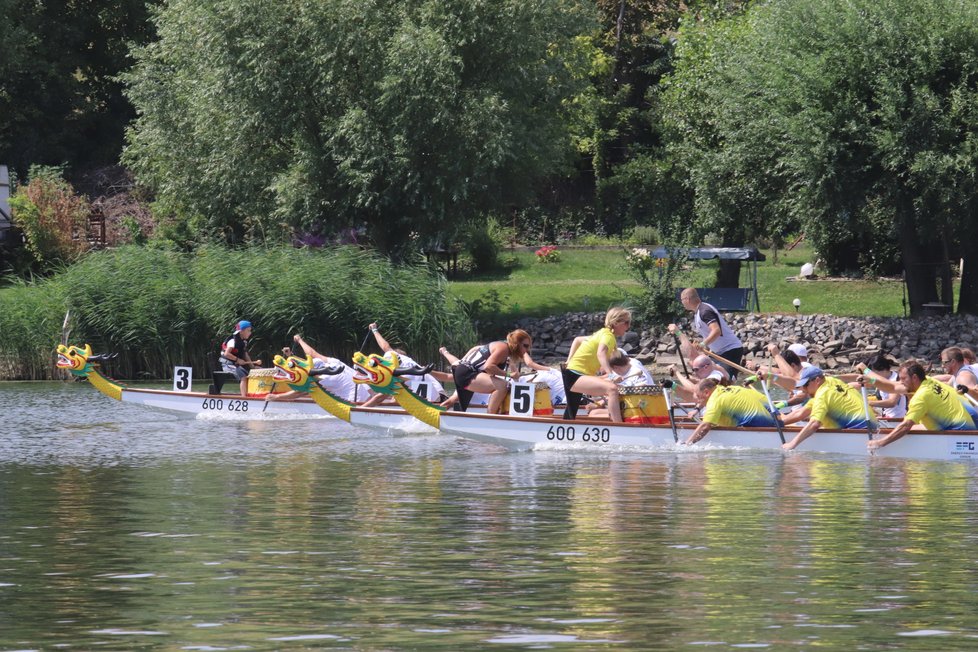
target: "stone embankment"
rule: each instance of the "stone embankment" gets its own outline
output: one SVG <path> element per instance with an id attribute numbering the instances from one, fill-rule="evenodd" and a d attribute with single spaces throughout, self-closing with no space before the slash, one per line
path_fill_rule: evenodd
<path id="1" fill-rule="evenodd" d="M 838 317 L 827 315 L 792 315 L 727 313 L 725 318 L 744 343 L 748 357 L 767 358 L 766 345 L 772 342 L 784 347 L 792 343 L 803 343 L 809 350 L 809 360 L 827 369 L 844 370 L 878 352 L 884 352 L 901 361 L 910 358 L 918 358 L 937 364 L 941 349 L 951 346 L 978 347 L 978 317 L 968 315 L 933 316 L 910 319 L 873 317 L 866 318 Z M 571 313 L 563 315 L 538 319 L 524 318 L 516 325 L 528 331 L 534 338 L 534 358 L 551 361 L 564 360 L 575 336 L 591 334 L 603 325 L 603 313 Z M 643 363 L 660 368 L 679 361 L 674 340 L 664 329 L 627 332 L 622 347 Z M 688 320 L 680 323 L 690 333 Z"/>

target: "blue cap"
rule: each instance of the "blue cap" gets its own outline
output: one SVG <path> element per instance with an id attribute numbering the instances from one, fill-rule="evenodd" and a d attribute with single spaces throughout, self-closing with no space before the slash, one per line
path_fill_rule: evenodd
<path id="1" fill-rule="evenodd" d="M 795 388 L 801 388 L 817 377 L 824 377 L 824 372 L 818 367 L 814 366 L 804 367 L 795 385 Z"/>
<path id="2" fill-rule="evenodd" d="M 251 322 L 246 320 L 243 320 L 238 322 L 237 327 L 237 331 L 241 331 L 247 328 L 251 328 L 252 327 L 252 323 Z"/>

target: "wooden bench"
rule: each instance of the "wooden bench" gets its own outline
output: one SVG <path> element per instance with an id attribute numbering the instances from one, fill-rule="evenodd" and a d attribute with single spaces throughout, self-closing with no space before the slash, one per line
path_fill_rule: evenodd
<path id="1" fill-rule="evenodd" d="M 752 299 L 752 288 L 696 288 L 701 300 L 712 305 L 722 312 L 749 312 Z M 681 293 L 681 289 L 677 294 L 677 300 Z"/>

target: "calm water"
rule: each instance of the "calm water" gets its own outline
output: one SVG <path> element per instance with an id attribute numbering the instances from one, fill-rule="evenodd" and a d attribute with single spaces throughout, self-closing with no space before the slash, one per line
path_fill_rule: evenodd
<path id="1" fill-rule="evenodd" d="M 969 649 L 977 647 L 978 468 L 969 465 L 727 450 L 593 453 L 554 450 L 515 454 L 445 436 L 383 437 L 331 421 L 202 422 L 112 402 L 85 385 L 5 384 L 0 396 L 0 650 L 211 650 L 346 649 L 351 650 L 710 649 Z"/>

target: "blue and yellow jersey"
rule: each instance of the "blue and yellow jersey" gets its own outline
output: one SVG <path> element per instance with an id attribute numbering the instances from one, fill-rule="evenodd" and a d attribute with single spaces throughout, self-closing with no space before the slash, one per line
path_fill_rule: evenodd
<path id="1" fill-rule="evenodd" d="M 826 376 L 811 403 L 811 411 L 810 420 L 819 420 L 822 428 L 831 429 L 858 429 L 867 428 L 866 412 L 860 392 L 835 377 Z"/>
<path id="2" fill-rule="evenodd" d="M 750 388 L 738 386 L 731 386 L 727 387 L 719 386 L 713 392 L 707 402 L 702 418 L 704 422 L 723 427 L 741 426 L 756 427 L 775 427 L 775 421 L 768 408 L 764 396 L 760 393 Z"/>
<path id="3" fill-rule="evenodd" d="M 929 430 L 968 430 L 975 429 L 975 420 L 973 411 L 969 411 L 961 398 L 952 387 L 932 378 L 926 378 L 911 398 L 909 402 L 905 418 L 921 424 Z"/>
<path id="4" fill-rule="evenodd" d="M 600 365 L 597 356 L 598 345 L 603 343 L 607 346 L 609 358 L 613 356 L 617 348 L 617 342 L 611 330 L 607 328 L 602 328 L 585 341 L 575 352 L 572 358 L 567 364 L 567 369 L 586 375 L 596 375 L 600 369 Z"/>

